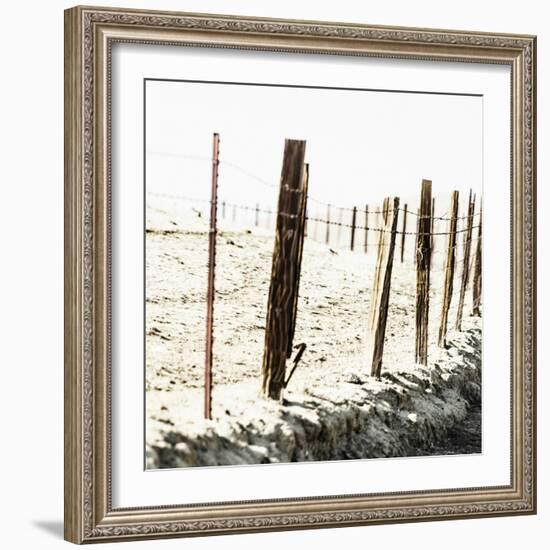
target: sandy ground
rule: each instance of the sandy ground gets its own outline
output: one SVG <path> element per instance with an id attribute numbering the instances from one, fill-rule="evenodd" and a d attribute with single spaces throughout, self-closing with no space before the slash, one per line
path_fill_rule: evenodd
<path id="1" fill-rule="evenodd" d="M 274 230 L 265 226 L 255 228 L 253 219 L 243 220 L 241 225 L 221 217 L 217 243 L 213 386 L 213 422 L 202 420 L 207 266 L 207 213 L 204 205 L 191 205 L 173 200 L 149 197 L 148 201 L 146 247 L 146 438 L 149 445 L 157 445 L 169 433 L 198 434 L 225 424 L 272 413 L 273 404 L 267 404 L 259 397 L 260 375 Z M 336 406 L 349 387 L 363 384 L 376 391 L 389 380 L 375 381 L 368 376 L 370 366 L 366 354 L 367 326 L 375 259 L 374 245 L 370 254 L 364 254 L 362 244 L 353 252 L 346 249 L 344 234 L 338 244 L 325 245 L 307 237 L 305 242 L 295 343 L 306 342 L 307 349 L 285 394 L 287 406 L 295 401 L 304 406 L 309 398 L 315 408 L 319 396 Z M 414 362 L 415 304 L 415 271 L 410 244 L 403 264 L 395 257 L 383 367 L 385 373 L 423 370 Z M 442 294 L 444 246 L 442 241 L 433 260 L 429 366 L 451 363 L 465 350 L 479 362 L 481 354 L 480 319 L 471 317 L 471 290 L 467 294 L 464 329 L 479 336 L 473 340 L 452 331 L 458 299 L 458 276 L 450 316 L 450 351 L 436 348 Z M 317 234 L 324 237 L 324 229 L 318 228 Z M 268 447 L 264 454 L 270 459 Z M 457 418 L 466 414 L 462 409 Z"/>

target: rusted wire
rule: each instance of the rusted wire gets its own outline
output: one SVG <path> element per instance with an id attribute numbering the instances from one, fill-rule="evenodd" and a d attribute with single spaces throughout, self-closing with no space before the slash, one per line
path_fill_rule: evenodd
<path id="1" fill-rule="evenodd" d="M 207 199 L 202 199 L 164 193 L 148 192 L 150 195 L 201 203 L 208 204 L 211 202 Z M 227 206 L 246 211 L 250 211 L 273 215 L 277 211 L 265 209 L 257 209 L 256 206 L 242 205 L 229 202 L 223 201 Z M 352 224 L 330 220 L 322 218 L 307 216 L 306 220 L 310 222 L 315 222 L 339 227 L 350 228 L 354 227 Z M 415 231 L 395 231 L 399 235 L 409 235 L 413 236 L 420 235 L 447 236 L 451 233 L 447 232 L 436 232 L 418 233 Z M 387 233 L 391 231 L 382 228 L 367 226 L 360 226 L 356 225 L 355 229 L 373 231 L 380 233 Z M 293 217 L 293 215 L 285 212 L 279 212 L 279 216 Z M 456 234 L 468 232 L 467 227 L 456 231 Z M 472 230 L 478 228 L 480 225 L 472 226 Z M 447 219 L 445 218 L 433 218 L 436 219 Z M 351 207 L 350 211 L 354 211 Z M 369 214 L 373 212 L 369 211 Z"/>

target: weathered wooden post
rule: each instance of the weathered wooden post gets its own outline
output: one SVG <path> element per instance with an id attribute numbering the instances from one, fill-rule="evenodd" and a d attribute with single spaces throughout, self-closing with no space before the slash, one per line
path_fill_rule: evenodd
<path id="1" fill-rule="evenodd" d="M 391 198 L 384 199 L 384 223 L 379 233 L 377 259 L 375 271 L 369 322 L 369 351 L 371 359 L 371 375 L 379 378 L 381 374 L 386 325 L 387 321 L 392 272 L 399 207 L 399 197 L 394 197 L 393 202 L 393 208 L 389 210 Z"/>
<path id="2" fill-rule="evenodd" d="M 438 338 L 438 345 L 441 347 L 446 347 L 446 335 L 447 331 L 448 315 L 453 293 L 453 285 L 456 257 L 456 238 L 459 195 L 459 191 L 453 191 L 450 210 L 451 216 L 449 226 L 447 253 L 445 268 L 445 277 L 443 298 L 442 302 L 441 317 Z"/>
<path id="3" fill-rule="evenodd" d="M 475 210 L 475 194 L 472 200 L 472 191 L 470 190 L 468 205 L 467 228 L 464 234 L 464 250 L 462 264 L 462 272 L 459 302 L 457 312 L 455 327 L 458 331 L 462 329 L 463 312 L 465 296 L 468 284 L 470 269 L 471 240 L 474 214 Z"/>
<path id="4" fill-rule="evenodd" d="M 415 245 L 413 248 L 413 260 L 416 266 L 417 260 L 417 254 L 419 243 L 419 238 L 420 216 L 420 208 L 417 209 L 417 213 L 416 220 L 417 218 L 416 229 L 416 233 L 414 237 L 415 239 Z"/>
<path id="5" fill-rule="evenodd" d="M 368 234 L 369 212 L 368 203 L 365 207 L 365 223 L 364 244 L 364 251 L 366 255 L 368 252 Z"/>
<path id="6" fill-rule="evenodd" d="M 297 310 L 299 293 L 299 289 L 305 232 L 307 198 L 309 178 L 309 164 L 303 164 L 302 185 L 302 189 L 300 197 L 302 202 L 299 206 L 298 224 L 297 233 L 298 247 L 297 258 L 295 263 L 296 267 L 296 273 L 293 291 L 293 302 L 292 309 L 287 351 L 287 359 L 291 356 L 297 316 Z"/>
<path id="7" fill-rule="evenodd" d="M 329 244 L 330 236 L 330 204 L 327 205 L 326 224 L 326 232 L 325 241 L 327 245 Z"/>
<path id="8" fill-rule="evenodd" d="M 207 420 L 212 418 L 212 369 L 213 347 L 213 316 L 215 292 L 215 264 L 217 221 L 217 203 L 218 181 L 219 155 L 219 134 L 213 133 L 213 151 L 212 168 L 211 189 L 209 243 L 207 293 L 206 335 L 205 356 L 204 410 L 204 416 Z"/>
<path id="9" fill-rule="evenodd" d="M 222 216 L 225 220 L 226 214 L 226 203 L 224 200 L 222 203 Z"/>
<path id="10" fill-rule="evenodd" d="M 472 314 L 475 316 L 481 316 L 481 312 L 480 308 L 481 302 L 482 276 L 482 209 L 480 204 L 479 217 L 478 234 L 476 246 L 476 250 L 473 283 L 472 293 L 473 303 Z"/>
<path id="11" fill-rule="evenodd" d="M 351 251 L 355 250 L 354 249 L 355 237 L 356 227 L 357 207 L 354 206 L 352 212 L 351 234 L 351 238 L 350 247 Z"/>
<path id="12" fill-rule="evenodd" d="M 255 210 L 255 226 L 258 227 L 259 225 L 259 205 L 260 204 L 256 203 Z"/>
<path id="13" fill-rule="evenodd" d="M 435 210 L 435 198 L 432 198 L 431 220 L 430 231 L 431 235 L 430 236 L 431 249 L 434 250 L 434 230 Z"/>
<path id="14" fill-rule="evenodd" d="M 418 225 L 416 258 L 417 276 L 416 301 L 416 327 L 415 360 L 419 364 L 427 365 L 428 357 L 429 300 L 431 257 L 431 249 L 432 187 L 432 182 L 428 180 L 422 180 L 421 198 Z"/>
<path id="15" fill-rule="evenodd" d="M 402 230 L 401 241 L 401 254 L 400 259 L 402 264 L 404 260 L 405 241 L 406 233 L 407 206 L 407 204 L 404 205 L 403 216 Z"/>
<path id="16" fill-rule="evenodd" d="M 268 300 L 263 361 L 262 366 L 262 392 L 264 396 L 277 400 L 281 399 L 285 381 L 286 361 L 290 356 L 292 348 L 292 338 L 296 321 L 297 299 L 307 202 L 307 182 L 308 170 L 304 169 L 305 141 L 286 139 L 285 144 L 278 205 L 277 220 L 270 286 Z"/>

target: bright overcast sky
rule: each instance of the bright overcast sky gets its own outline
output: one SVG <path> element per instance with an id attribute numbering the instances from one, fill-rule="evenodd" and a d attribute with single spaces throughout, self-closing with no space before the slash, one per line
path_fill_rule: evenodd
<path id="1" fill-rule="evenodd" d="M 432 179 L 437 213 L 447 210 L 451 190 L 460 190 L 462 200 L 470 188 L 480 194 L 482 181 L 482 97 L 475 96 L 437 95 L 372 91 L 357 91 L 155 81 L 147 81 L 146 110 L 147 191 L 182 195 L 200 198 L 209 198 L 213 132 L 219 132 L 221 141 L 220 153 L 219 194 L 230 201 L 274 207 L 278 190 L 264 184 L 279 185 L 284 138 L 306 139 L 306 160 L 310 165 L 309 195 L 321 201 L 343 206 L 379 204 L 385 195 L 398 196 L 413 206 L 418 199 L 421 178 Z M 315 211 L 315 204 L 310 202 L 310 210 Z"/>

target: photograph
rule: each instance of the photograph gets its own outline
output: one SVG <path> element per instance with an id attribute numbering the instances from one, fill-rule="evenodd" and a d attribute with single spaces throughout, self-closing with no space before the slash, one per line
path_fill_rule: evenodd
<path id="1" fill-rule="evenodd" d="M 64 461 L 64 538 L 74 544 L 291 531 L 413 523 L 422 529 L 451 520 L 535 515 L 537 508 L 537 36 L 513 18 L 506 30 L 469 15 L 462 26 L 406 6 L 410 18 L 344 12 L 341 5 L 289 13 L 250 3 L 250 13 L 175 11 L 148 8 L 75 6 L 64 10 L 64 92 L 64 142 Z"/>
<path id="2" fill-rule="evenodd" d="M 482 295 L 483 143 L 484 97 L 478 94 L 255 83 L 144 78 L 143 90 L 144 286 L 143 290 L 145 431 L 144 467 L 148 469 L 277 464 L 311 461 L 386 459 L 404 457 L 482 454 Z"/>

